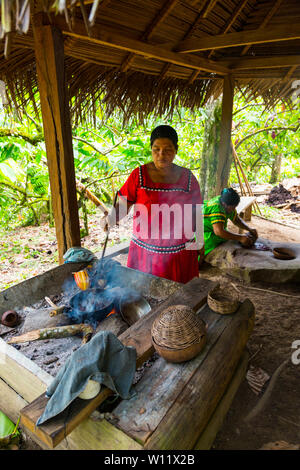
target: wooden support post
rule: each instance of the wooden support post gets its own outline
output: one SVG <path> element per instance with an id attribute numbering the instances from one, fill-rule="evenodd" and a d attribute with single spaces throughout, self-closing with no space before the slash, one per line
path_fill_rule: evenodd
<path id="1" fill-rule="evenodd" d="M 216 181 L 216 194 L 220 194 L 222 189 L 227 186 L 231 160 L 231 137 L 232 119 L 232 115 L 234 92 L 234 77 L 230 74 L 224 77 L 223 90 L 222 111 L 220 135 L 219 156 Z"/>
<path id="2" fill-rule="evenodd" d="M 34 26 L 33 24 L 37 74 L 46 148 L 53 208 L 58 246 L 59 262 L 63 264 L 63 255 L 71 246 L 80 246 L 80 229 L 77 200 L 71 126 L 68 95 L 66 85 L 65 77 L 63 37 L 60 31 L 52 25 L 43 25 L 40 16 L 34 18 Z"/>

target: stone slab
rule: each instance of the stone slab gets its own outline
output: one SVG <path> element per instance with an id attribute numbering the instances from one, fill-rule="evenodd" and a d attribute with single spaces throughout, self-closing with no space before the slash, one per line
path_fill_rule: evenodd
<path id="1" fill-rule="evenodd" d="M 205 261 L 213 266 L 217 267 L 233 277 L 244 280 L 249 283 L 255 281 L 274 283 L 300 282 L 300 243 L 295 243 L 273 242 L 262 238 L 258 238 L 258 242 L 267 244 L 271 249 L 281 246 L 295 250 L 296 258 L 292 260 L 281 260 L 274 257 L 272 251 L 261 251 L 243 248 L 239 243 L 231 240 L 223 243 L 216 248 L 205 257 Z M 300 240 L 300 231 L 299 233 L 299 242 Z"/>

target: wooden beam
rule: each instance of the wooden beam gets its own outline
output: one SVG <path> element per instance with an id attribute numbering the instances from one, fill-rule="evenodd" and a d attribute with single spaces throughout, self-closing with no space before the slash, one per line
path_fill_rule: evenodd
<path id="1" fill-rule="evenodd" d="M 215 0 L 211 0 L 203 7 L 205 8 L 201 8 L 199 13 L 193 23 L 187 31 L 184 36 L 182 40 L 185 40 L 189 38 L 194 32 L 201 21 L 203 19 L 205 19 L 214 7 L 217 2 Z M 195 81 L 198 76 L 200 72 L 200 70 L 194 70 L 192 73 L 190 78 L 188 82 L 188 85 L 193 83 Z M 171 67 L 171 64 L 167 64 L 162 70 L 160 77 L 161 80 L 163 80 L 169 71 Z"/>
<path id="2" fill-rule="evenodd" d="M 221 33 L 226 35 L 242 11 L 245 7 L 249 0 L 242 0 L 236 7 L 232 14 L 232 15 L 229 21 L 223 29 Z M 208 56 L 209 59 L 213 54 L 215 50 L 211 50 Z"/>
<path id="3" fill-rule="evenodd" d="M 264 29 L 267 25 L 276 12 L 283 0 L 277 0 L 269 12 L 264 19 L 259 28 L 260 29 Z M 251 46 L 251 44 L 248 44 L 243 50 L 241 54 L 242 56 L 245 55 Z"/>
<path id="4" fill-rule="evenodd" d="M 4 411 L 13 422 L 16 422 L 22 409 L 35 399 L 38 394 L 45 391 L 54 378 L 51 375 L 44 371 L 36 364 L 14 348 L 8 345 L 0 338 L 0 409 Z M 75 429 L 68 437 L 68 439 L 60 443 L 55 449 L 60 450 L 130 450 L 128 449 L 136 450 L 141 449 L 141 446 L 105 420 L 97 421 L 88 418 Z M 35 433 L 31 433 L 21 422 L 20 427 L 36 442 L 45 450 L 49 450 L 49 447 L 38 438 Z"/>
<path id="5" fill-rule="evenodd" d="M 64 35 L 67 36 L 98 44 L 134 53 L 141 56 L 154 59 L 197 70 L 201 70 L 222 75 L 229 73 L 228 69 L 204 58 L 188 55 L 184 55 L 173 52 L 160 46 L 153 45 L 115 33 L 114 29 L 109 27 L 97 25 L 92 28 L 89 36 L 87 36 L 85 27 L 83 22 L 78 21 L 74 27 L 73 31 L 69 31 L 61 18 L 57 18 L 55 22 L 61 25 L 60 29 L 62 29 Z"/>
<path id="6" fill-rule="evenodd" d="M 193 450 L 209 450 L 212 446 L 218 432 L 222 427 L 224 421 L 236 393 L 242 382 L 245 378 L 246 372 L 248 367 L 249 355 L 248 351 L 245 350 L 234 373 L 233 377 L 222 398 L 216 408 L 205 429 L 199 438 Z"/>
<path id="7" fill-rule="evenodd" d="M 88 417 L 90 413 L 96 409 L 107 397 L 113 393 L 110 389 L 103 387 L 100 392 L 94 399 L 85 401 L 78 398 L 72 402 L 71 407 L 42 425 L 36 427 L 36 422 L 38 418 L 44 410 L 48 400 L 44 393 L 23 409 L 21 413 L 21 419 L 23 424 L 40 439 L 52 449 L 59 443 L 77 426 Z M 216 283 L 206 279 L 194 278 L 169 297 L 156 308 L 152 310 L 124 332 L 117 338 L 126 346 L 132 346 L 136 349 L 137 359 L 137 367 L 140 367 L 154 352 L 151 336 L 151 329 L 153 321 L 166 307 L 180 303 L 184 303 L 192 308 L 196 311 L 206 302 L 208 291 L 215 287 Z"/>
<path id="8" fill-rule="evenodd" d="M 231 316 L 231 320 L 208 355 L 175 401 L 170 407 L 168 411 L 146 443 L 144 449 L 151 450 L 192 449 L 197 443 L 198 438 L 205 428 L 208 422 L 226 389 L 229 385 L 254 326 L 255 313 L 253 304 L 247 298 L 236 313 Z M 188 403 L 188 407 L 182 405 Z"/>
<path id="9" fill-rule="evenodd" d="M 259 44 L 273 42 L 293 40 L 300 38 L 300 24 L 291 25 L 290 23 L 265 30 L 261 29 L 244 31 L 218 35 L 214 36 L 204 37 L 200 39 L 189 39 L 182 42 L 176 51 L 183 53 L 188 53 L 202 51 L 212 49 L 218 49 L 241 46 L 251 44 Z"/>
<path id="10" fill-rule="evenodd" d="M 58 29 L 50 25 L 42 25 L 36 17 L 33 26 L 38 85 L 40 94 L 41 106 L 50 182 L 59 258 L 59 262 L 63 264 L 63 254 L 72 246 L 80 246 L 80 229 L 77 200 L 72 139 L 69 105 L 66 83 L 64 61 L 63 37 Z"/>
<path id="11" fill-rule="evenodd" d="M 232 114 L 234 94 L 234 79 L 231 74 L 225 77 L 224 76 L 223 89 L 222 112 L 220 134 L 219 154 L 216 179 L 216 194 L 220 194 L 221 190 L 225 188 L 227 185 L 229 162 L 231 159 L 231 138 L 232 118 Z"/>
<path id="12" fill-rule="evenodd" d="M 157 14 L 146 30 L 142 35 L 141 40 L 145 41 L 149 40 L 151 36 L 155 30 L 165 19 L 167 17 L 178 2 L 178 0 L 167 0 Z M 134 59 L 135 55 L 134 53 L 130 53 L 125 59 L 121 65 L 120 69 L 123 73 L 129 68 L 132 63 Z"/>
<path id="13" fill-rule="evenodd" d="M 238 71 L 248 69 L 261 69 L 276 68 L 289 67 L 296 66 L 296 67 L 300 65 L 300 55 L 286 55 L 288 56 L 258 57 L 247 57 L 243 58 L 239 57 L 228 59 L 220 61 L 221 64 L 227 67 L 230 67 L 231 70 Z"/>

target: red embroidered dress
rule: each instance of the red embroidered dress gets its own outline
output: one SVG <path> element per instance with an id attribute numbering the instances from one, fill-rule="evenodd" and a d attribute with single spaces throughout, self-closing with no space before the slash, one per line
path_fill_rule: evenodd
<path id="1" fill-rule="evenodd" d="M 186 283 L 198 274 L 198 268 L 197 249 L 186 249 L 187 242 L 194 239 L 191 222 L 192 218 L 192 205 L 201 204 L 202 200 L 199 185 L 195 177 L 190 170 L 183 168 L 179 179 L 176 183 L 169 184 L 152 182 L 145 164 L 133 171 L 118 193 L 120 197 L 127 198 L 129 203 L 134 204 L 133 227 L 133 235 L 130 245 L 127 266 L 134 269 L 179 282 Z"/>

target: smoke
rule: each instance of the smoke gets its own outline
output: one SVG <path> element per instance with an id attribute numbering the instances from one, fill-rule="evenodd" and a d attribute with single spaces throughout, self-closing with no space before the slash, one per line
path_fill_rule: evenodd
<path id="1" fill-rule="evenodd" d="M 90 283 L 89 289 L 81 291 L 78 288 L 73 278 L 67 279 L 62 287 L 65 295 L 69 300 L 69 304 L 63 313 L 70 319 L 72 323 L 87 323 L 96 328 L 99 322 L 103 321 L 114 308 L 118 315 L 121 311 L 121 306 L 138 300 L 141 296 L 137 291 L 127 286 L 127 281 L 123 270 L 119 269 L 122 264 L 112 259 L 103 259 L 93 263 L 92 267 L 87 269 L 89 275 Z"/>

